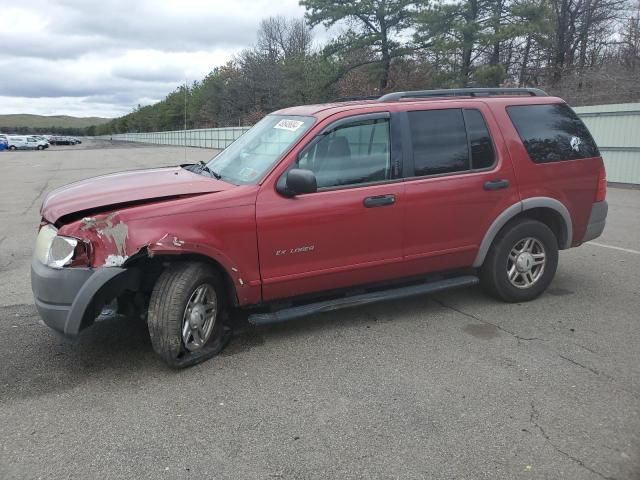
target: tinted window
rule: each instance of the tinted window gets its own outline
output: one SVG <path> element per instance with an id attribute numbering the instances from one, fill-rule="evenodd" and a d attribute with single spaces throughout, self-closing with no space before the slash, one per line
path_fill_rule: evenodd
<path id="1" fill-rule="evenodd" d="M 469 144 L 471 149 L 472 169 L 482 169 L 490 167 L 493 165 L 495 157 L 492 141 L 487 127 L 483 117 L 479 110 L 472 109 L 466 109 L 464 113 L 465 122 L 469 139 Z"/>
<path id="2" fill-rule="evenodd" d="M 508 113 L 521 138 L 530 158 L 537 163 L 541 163 L 594 157 L 599 155 L 596 145 L 586 127 L 573 111 L 565 104 L 552 104 L 550 105 L 538 105 L 512 106 L 507 108 Z"/>
<path id="3" fill-rule="evenodd" d="M 389 139 L 389 123 L 387 119 L 380 119 L 350 124 L 339 128 L 324 136 L 304 153 L 298 163 L 301 168 L 312 170 L 316 176 L 318 188 L 335 187 L 386 180 L 391 178 Z"/>
<path id="4" fill-rule="evenodd" d="M 467 138 L 462 110 L 458 109 L 415 111 L 408 113 L 413 147 L 414 176 L 422 176 L 462 171 L 470 169 Z"/>

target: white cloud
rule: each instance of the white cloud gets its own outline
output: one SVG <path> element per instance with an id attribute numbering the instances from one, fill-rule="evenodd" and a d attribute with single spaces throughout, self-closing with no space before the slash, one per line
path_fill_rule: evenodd
<path id="1" fill-rule="evenodd" d="M 104 0 L 97 2 L 82 0 L 22 0 L 18 7 L 14 1 L 0 0 L 1 23 L 0 38 L 0 113 L 25 113 L 117 116 L 128 112 L 138 104 L 148 104 L 159 100 L 186 80 L 200 80 L 215 67 L 223 64 L 239 51 L 253 44 L 260 19 L 271 15 L 302 16 L 304 12 L 296 0 L 238 0 L 230 1 L 192 0 Z"/>

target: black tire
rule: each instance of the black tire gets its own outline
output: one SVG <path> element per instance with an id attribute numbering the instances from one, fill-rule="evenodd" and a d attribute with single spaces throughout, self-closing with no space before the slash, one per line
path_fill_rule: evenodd
<path id="1" fill-rule="evenodd" d="M 230 337 L 230 330 L 228 326 L 228 304 L 222 280 L 214 269 L 202 263 L 186 262 L 173 264 L 163 271 L 156 282 L 150 298 L 147 323 L 153 348 L 170 367 L 182 368 L 194 365 L 210 358 L 222 350 Z M 195 293 L 203 285 L 210 285 L 215 293 L 217 308 L 213 329 L 204 344 L 195 351 L 189 349 L 183 339 L 182 330 L 186 315 L 187 306 Z"/>
<path id="2" fill-rule="evenodd" d="M 36 148 L 39 150 L 43 150 L 45 148 L 41 145 L 40 145 Z"/>
<path id="3" fill-rule="evenodd" d="M 13 146 L 9 146 L 9 150 L 11 150 L 15 151 L 17 149 L 16 147 L 12 145 Z"/>
<path id="4" fill-rule="evenodd" d="M 552 281 L 556 271 L 558 262 L 558 241 L 555 235 L 548 226 L 540 221 L 529 219 L 515 221 L 505 226 L 496 237 L 490 249 L 480 270 L 481 285 L 485 291 L 497 298 L 507 302 L 523 302 L 533 300 L 543 293 Z M 527 282 L 536 275 L 527 276 L 526 268 L 530 265 L 529 258 L 523 258 L 522 266 L 509 258 L 513 248 L 521 249 L 526 239 L 533 239 L 537 241 L 537 245 L 533 241 L 535 255 L 544 254 L 544 261 L 542 270 L 533 282 L 528 286 Z M 537 267 L 533 266 L 529 272 L 538 274 Z M 515 276 L 512 282 L 509 277 L 510 270 Z M 522 267 L 525 272 L 521 274 L 518 267 Z M 518 287 L 515 283 L 521 283 Z"/>

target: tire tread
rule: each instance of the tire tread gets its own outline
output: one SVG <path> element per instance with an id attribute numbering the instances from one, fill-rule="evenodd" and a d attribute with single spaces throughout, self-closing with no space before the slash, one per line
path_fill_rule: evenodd
<path id="1" fill-rule="evenodd" d="M 183 349 L 180 335 L 176 336 L 175 332 L 180 331 L 186 298 L 194 278 L 200 278 L 207 276 L 217 278 L 217 274 L 207 265 L 195 262 L 173 263 L 162 272 L 153 289 L 149 304 L 148 326 L 153 349 L 169 365 L 175 367 L 181 366 L 180 355 Z M 224 295 L 216 288 L 219 301 Z M 217 287 L 222 283 L 216 281 Z"/>

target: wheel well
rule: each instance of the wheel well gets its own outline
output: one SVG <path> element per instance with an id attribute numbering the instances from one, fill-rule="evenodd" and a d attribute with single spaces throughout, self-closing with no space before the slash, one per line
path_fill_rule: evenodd
<path id="1" fill-rule="evenodd" d="M 214 270 L 218 272 L 226 289 L 227 298 L 232 306 L 236 306 L 238 303 L 237 294 L 234 283 L 231 277 L 224 267 L 215 260 L 205 255 L 194 253 L 188 253 L 172 255 L 158 255 L 150 256 L 145 252 L 141 252 L 126 263 L 126 268 L 139 268 L 142 273 L 140 285 L 140 290 L 145 293 L 150 293 L 157 279 L 168 263 L 181 262 L 187 261 L 204 263 L 211 266 Z"/>
<path id="2" fill-rule="evenodd" d="M 567 227 L 561 214 L 555 210 L 548 208 L 540 207 L 526 210 L 519 214 L 510 221 L 512 222 L 524 218 L 528 218 L 537 220 L 548 226 L 554 234 L 558 242 L 558 248 L 562 249 L 566 243 L 567 239 Z"/>

